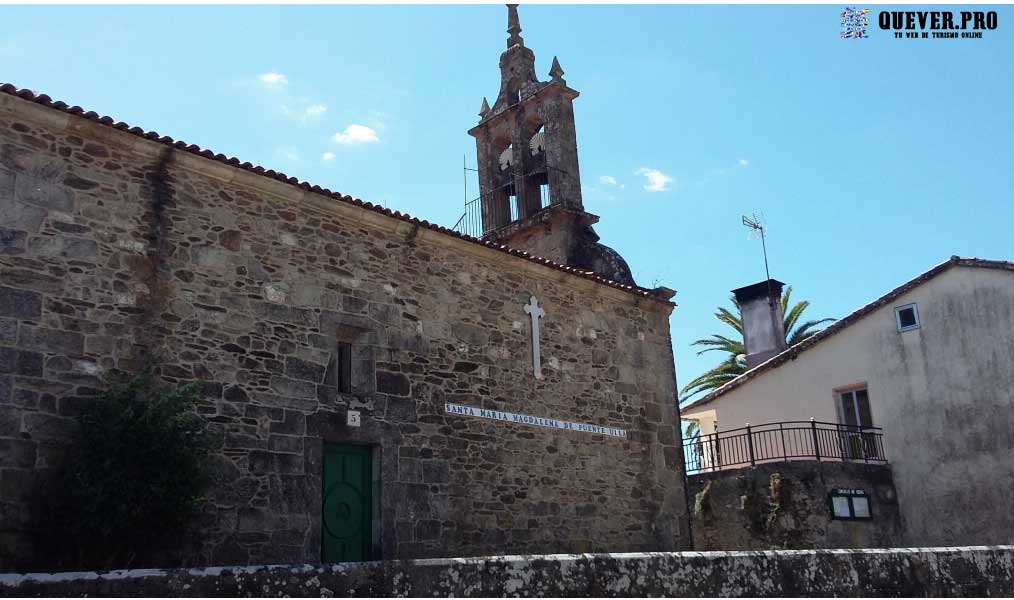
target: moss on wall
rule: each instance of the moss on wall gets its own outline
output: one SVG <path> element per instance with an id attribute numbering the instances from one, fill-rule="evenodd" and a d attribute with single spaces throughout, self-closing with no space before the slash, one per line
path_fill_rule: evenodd
<path id="1" fill-rule="evenodd" d="M 689 478 L 690 491 L 694 497 L 693 524 L 694 547 L 698 550 L 746 550 L 887 547 L 899 544 L 901 522 L 890 466 L 810 461 L 793 461 L 759 465 L 755 467 L 695 475 Z M 832 519 L 828 496 L 832 488 L 862 488 L 870 494 L 874 517 L 872 521 L 844 521 Z"/>

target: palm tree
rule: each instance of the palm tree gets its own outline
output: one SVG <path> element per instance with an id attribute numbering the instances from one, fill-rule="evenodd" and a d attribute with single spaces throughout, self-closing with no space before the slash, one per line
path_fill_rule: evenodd
<path id="1" fill-rule="evenodd" d="M 686 402 L 699 393 L 715 389 L 737 377 L 747 371 L 746 350 L 743 338 L 743 328 L 740 308 L 734 296 L 730 299 L 736 312 L 720 307 L 715 314 L 718 320 L 736 330 L 738 335 L 731 338 L 723 335 L 715 334 L 709 338 L 696 340 L 692 345 L 704 347 L 697 355 L 713 351 L 725 352 L 726 357 L 719 365 L 697 377 L 685 386 L 680 394 L 680 403 Z M 818 332 L 823 324 L 834 321 L 833 318 L 816 319 L 800 323 L 801 316 L 810 305 L 809 301 L 801 301 L 789 308 L 792 291 L 792 287 L 787 287 L 780 301 L 783 316 L 786 346 L 791 347 Z"/>

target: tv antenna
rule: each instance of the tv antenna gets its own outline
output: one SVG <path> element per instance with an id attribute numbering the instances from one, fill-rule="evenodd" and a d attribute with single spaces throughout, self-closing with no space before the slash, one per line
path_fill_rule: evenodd
<path id="1" fill-rule="evenodd" d="M 762 214 L 753 213 L 750 217 L 742 215 L 742 224 L 751 230 L 749 237 L 755 239 L 759 236 L 762 242 L 762 247 L 764 259 L 766 278 L 769 282 L 771 280 L 766 249 L 765 231 L 766 227 L 766 220 Z M 770 293 L 770 283 L 768 283 L 769 291 Z"/>

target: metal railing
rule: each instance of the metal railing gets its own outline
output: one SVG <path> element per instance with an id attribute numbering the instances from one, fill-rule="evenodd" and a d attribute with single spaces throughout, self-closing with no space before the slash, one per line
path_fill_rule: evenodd
<path id="1" fill-rule="evenodd" d="M 465 212 L 457 222 L 451 229 L 460 233 L 474 237 L 481 238 L 484 233 L 482 219 L 482 215 L 481 196 L 470 201 L 465 204 Z"/>
<path id="2" fill-rule="evenodd" d="M 520 196 L 503 191 L 499 193 L 499 201 L 487 210 L 499 211 L 498 214 L 487 215 L 488 223 L 483 221 L 483 198 L 489 199 L 497 196 L 497 192 L 487 192 L 465 203 L 465 211 L 452 228 L 455 231 L 478 238 L 508 227 L 521 218 L 521 205 L 531 206 L 525 196 L 526 186 L 511 186 Z M 537 187 L 538 199 L 538 209 L 532 212 L 538 212 L 554 204 L 560 203 L 560 199 L 552 197 L 547 181 Z M 522 175 L 522 179 L 536 178 L 547 178 L 550 171 L 557 173 L 562 179 L 569 176 L 568 172 L 551 166 L 544 166 L 541 170 Z M 507 171 L 506 181 L 512 180 L 511 170 Z"/>
<path id="3" fill-rule="evenodd" d="M 767 462 L 806 459 L 876 463 L 887 463 L 883 449 L 881 428 L 811 421 L 796 421 L 768 423 L 684 438 L 683 445 L 687 473 L 703 472 Z"/>

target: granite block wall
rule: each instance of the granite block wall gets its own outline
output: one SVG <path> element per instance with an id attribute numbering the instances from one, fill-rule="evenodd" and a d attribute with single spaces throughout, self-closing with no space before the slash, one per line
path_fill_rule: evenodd
<path id="1" fill-rule="evenodd" d="M 374 212 L 13 96 L 0 95 L 0 569 L 47 568 L 32 535 L 39 525 L 28 498 L 59 464 L 79 414 L 108 376 L 154 363 L 165 382 L 206 381 L 199 408 L 219 442 L 213 458 L 214 481 L 188 564 L 236 564 L 320 561 L 322 448 L 325 442 L 373 446 L 380 506 L 372 556 L 385 559 L 535 552 L 674 550 L 689 544 L 674 402 L 675 386 L 668 322 L 671 303 L 617 289 Z M 446 402 L 624 429 L 622 438 L 445 414 Z M 542 380 L 532 374 L 530 319 L 522 308 L 534 294 L 547 314 L 541 321 Z M 348 393 L 338 386 L 337 344 L 351 344 L 351 380 Z M 349 410 L 361 412 L 361 427 L 346 425 Z"/>

